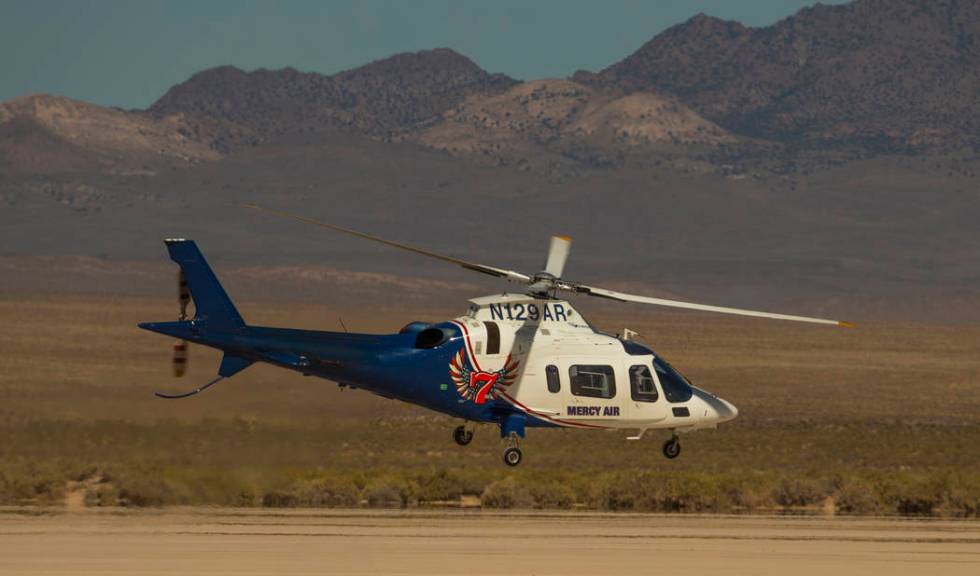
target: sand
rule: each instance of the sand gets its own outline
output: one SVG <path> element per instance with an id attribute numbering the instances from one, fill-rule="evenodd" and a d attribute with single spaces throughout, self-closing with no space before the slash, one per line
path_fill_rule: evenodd
<path id="1" fill-rule="evenodd" d="M 436 512 L 292 511 L 185 509 L 158 511 L 127 511 L 41 512 L 31 509 L 6 509 L 0 516 L 0 574 L 248 575 L 253 574 L 531 574 L 540 575 L 685 573 L 702 575 L 710 570 L 726 574 L 944 574 L 980 574 L 980 521 L 593 514 L 497 514 L 463 511 Z"/>

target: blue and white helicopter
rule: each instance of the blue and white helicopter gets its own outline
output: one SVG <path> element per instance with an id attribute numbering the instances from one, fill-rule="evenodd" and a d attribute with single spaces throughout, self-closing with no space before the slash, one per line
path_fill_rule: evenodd
<path id="1" fill-rule="evenodd" d="M 735 405 L 693 385 L 656 352 L 632 340 L 629 332 L 617 337 L 597 331 L 561 294 L 580 294 L 618 301 L 765 318 L 844 326 L 847 322 L 706 305 L 626 294 L 561 278 L 572 240 L 561 236 L 552 237 L 544 268 L 532 275 L 461 260 L 316 220 L 251 205 L 246 206 L 388 245 L 522 285 L 523 293 L 486 296 L 470 300 L 465 315 L 439 323 L 410 322 L 396 334 L 378 335 L 262 327 L 246 324 L 193 241 L 182 239 L 165 240 L 171 258 L 180 266 L 179 321 L 142 323 L 138 327 L 179 339 L 174 348 L 174 373 L 180 377 L 185 371 L 187 341 L 224 351 L 216 379 L 190 392 L 173 395 L 157 393 L 162 399 L 190 397 L 260 361 L 435 410 L 465 421 L 453 431 L 454 440 L 465 447 L 473 439 L 473 423 L 496 423 L 507 444 L 502 457 L 508 466 L 517 466 L 523 458 L 519 443 L 527 427 L 557 427 L 637 430 L 630 440 L 639 440 L 648 429 L 668 429 L 672 435 L 662 447 L 666 458 L 676 458 L 680 452 L 679 433 L 713 427 L 737 417 Z M 186 309 L 193 298 L 194 316 L 189 318 Z"/>

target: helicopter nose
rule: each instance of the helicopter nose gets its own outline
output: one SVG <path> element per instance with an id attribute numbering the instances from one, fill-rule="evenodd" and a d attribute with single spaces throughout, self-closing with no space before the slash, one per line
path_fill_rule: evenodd
<path id="1" fill-rule="evenodd" d="M 731 403 L 723 399 L 698 388 L 693 388 L 694 394 L 701 400 L 703 409 L 702 421 L 711 426 L 734 419 L 738 413 L 738 409 Z"/>
<path id="2" fill-rule="evenodd" d="M 738 409 L 731 403 L 718 397 L 717 400 L 713 407 L 716 413 L 717 422 L 726 422 L 734 419 L 738 414 Z"/>

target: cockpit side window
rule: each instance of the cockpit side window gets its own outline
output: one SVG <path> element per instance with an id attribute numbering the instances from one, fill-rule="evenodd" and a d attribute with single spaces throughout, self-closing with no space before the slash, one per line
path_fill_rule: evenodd
<path id="1" fill-rule="evenodd" d="M 653 365 L 667 401 L 673 403 L 685 402 L 691 398 L 693 394 L 691 387 L 687 380 L 681 375 L 669 364 L 661 358 L 655 357 L 653 361 Z"/>
<path id="2" fill-rule="evenodd" d="M 646 365 L 635 365 L 630 367 L 629 372 L 631 388 L 631 396 L 632 400 L 640 402 L 656 402 L 659 397 L 655 382 L 649 367 Z"/>

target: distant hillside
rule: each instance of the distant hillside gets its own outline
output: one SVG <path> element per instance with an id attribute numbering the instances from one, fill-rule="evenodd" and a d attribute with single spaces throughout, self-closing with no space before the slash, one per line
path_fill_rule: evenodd
<path id="1" fill-rule="evenodd" d="M 42 173 L 100 171 L 112 173 L 151 172 L 162 166 L 183 166 L 216 159 L 220 156 L 206 144 L 208 137 L 199 131 L 210 122 L 197 119 L 190 123 L 181 113 L 154 118 L 50 95 L 34 95 L 0 103 L 0 163 L 13 173 Z"/>
<path id="2" fill-rule="evenodd" d="M 591 165 L 610 163 L 612 159 L 638 148 L 648 151 L 675 151 L 692 146 L 715 146 L 737 141 L 733 136 L 700 116 L 672 97 L 647 91 L 615 97 L 571 81 L 550 79 L 520 84 L 501 94 L 471 96 L 457 106 L 443 113 L 443 120 L 415 134 L 412 139 L 427 146 L 460 154 L 470 154 L 507 164 L 533 164 L 540 155 L 572 156 Z"/>
<path id="3" fill-rule="evenodd" d="M 976 0 L 859 0 L 850 4 L 829 6 L 818 4 L 770 27 L 751 29 L 740 24 L 700 15 L 653 38 L 633 54 L 595 75 L 582 72 L 574 77 L 578 81 L 625 92 L 655 89 L 673 94 L 707 118 L 732 131 L 748 136 L 813 145 L 857 145 L 880 151 L 938 147 L 965 143 L 980 144 L 980 5 Z"/>
<path id="4" fill-rule="evenodd" d="M 457 104 L 470 94 L 494 94 L 509 88 L 515 81 L 505 76 L 484 71 L 469 59 L 449 49 L 437 49 L 423 52 L 400 54 L 331 76 L 299 72 L 291 68 L 274 71 L 262 70 L 247 72 L 228 66 L 206 70 L 175 86 L 149 108 L 149 112 L 158 116 L 186 113 L 221 119 L 249 129 L 256 135 L 264 137 L 289 133 L 307 132 L 339 127 L 351 128 L 359 133 L 379 137 L 411 130 L 436 119 L 441 112 Z M 226 147 L 232 143 L 219 142 L 219 147 Z"/>

